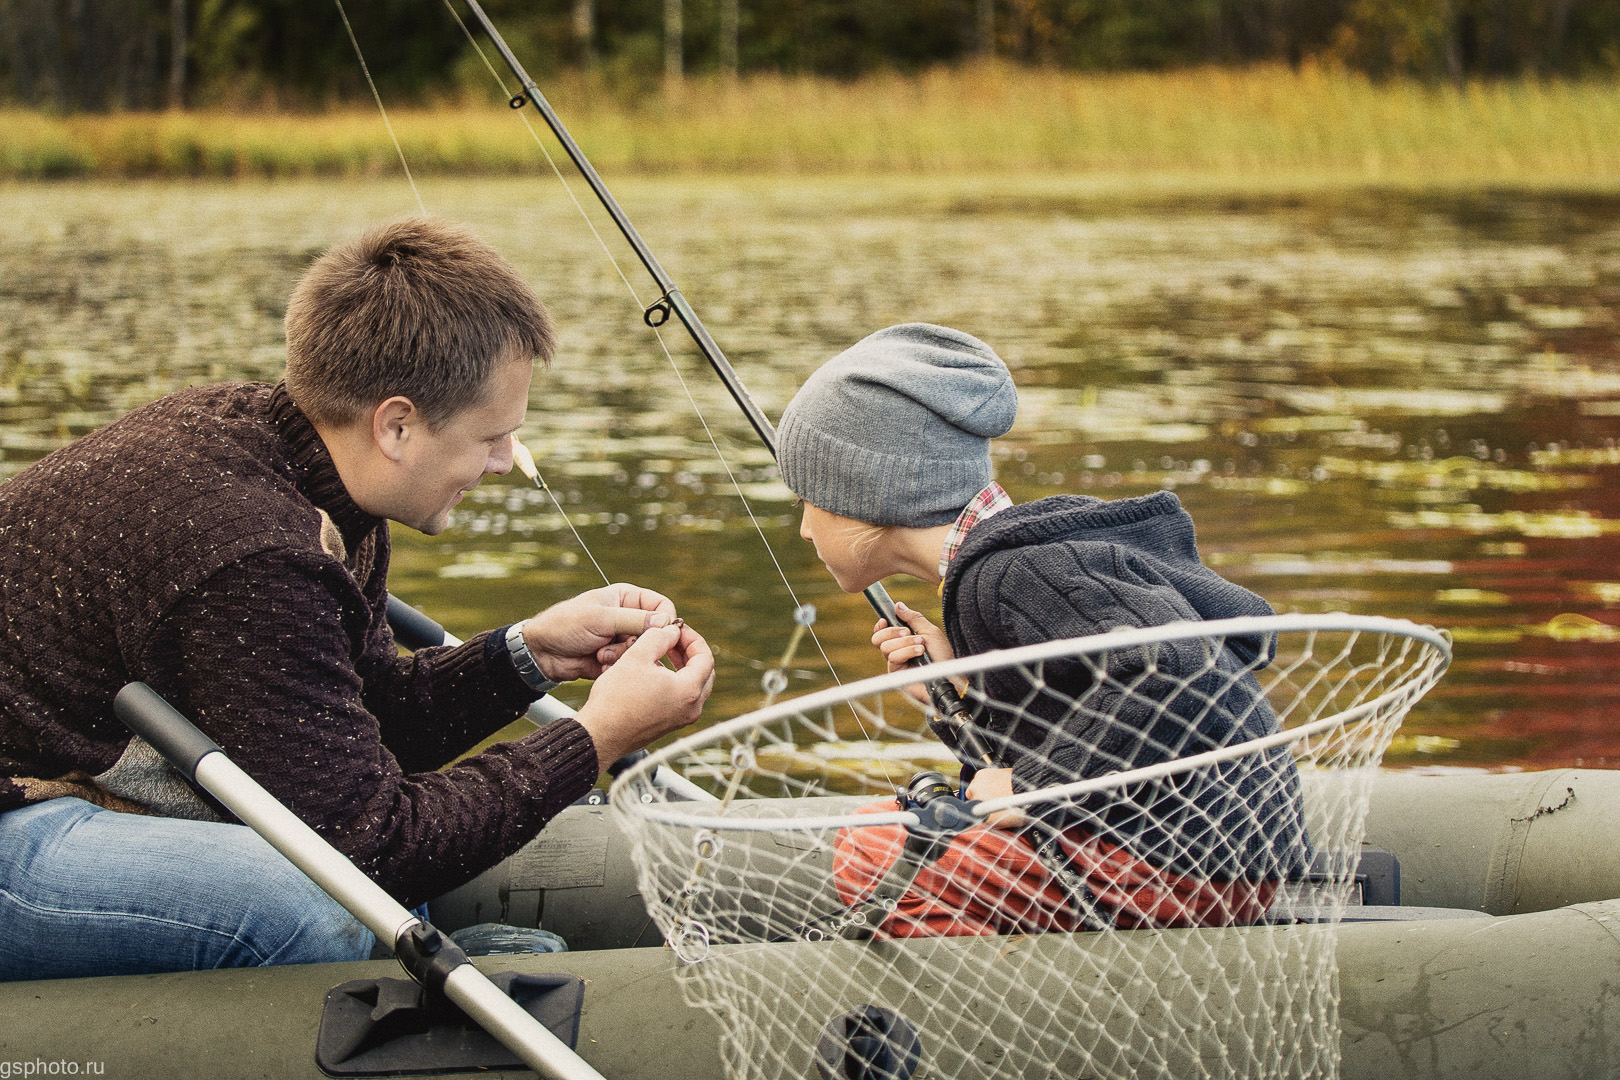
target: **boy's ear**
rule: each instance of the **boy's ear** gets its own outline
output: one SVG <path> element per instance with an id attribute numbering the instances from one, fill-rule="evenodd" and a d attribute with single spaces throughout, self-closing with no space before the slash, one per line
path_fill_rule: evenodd
<path id="1" fill-rule="evenodd" d="M 372 414 L 372 438 L 380 453 L 387 459 L 395 463 L 402 462 L 409 448 L 410 441 L 422 422 L 420 412 L 407 397 L 396 395 L 385 400 L 376 406 Z"/>

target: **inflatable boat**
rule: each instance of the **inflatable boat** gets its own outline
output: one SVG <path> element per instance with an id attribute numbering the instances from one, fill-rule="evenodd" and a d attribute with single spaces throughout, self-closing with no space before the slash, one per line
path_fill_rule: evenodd
<path id="1" fill-rule="evenodd" d="M 1620 1067 L 1620 1024 L 1609 1023 L 1609 1008 L 1620 1008 L 1620 803 L 1620 771 L 1562 770 L 1549 772 L 1436 776 L 1384 771 L 1373 782 L 1366 832 L 1366 847 L 1392 856 L 1363 857 L 1358 896 L 1337 930 L 1341 1076 L 1351 1080 L 1409 1077 L 1478 1080 L 1613 1076 Z M 640 897 L 628 844 L 603 805 L 580 805 L 564 811 L 535 841 L 481 876 L 429 905 L 435 924 L 446 931 L 488 920 L 543 927 L 567 938 L 571 953 L 477 961 L 484 971 L 577 976 L 583 989 L 564 1024 L 580 1055 L 610 1080 L 661 1080 L 723 1076 L 720 1028 L 707 1012 L 687 1007 L 676 978 L 682 960 L 664 944 Z M 409 1075 L 410 1062 L 363 1073 L 316 1059 L 336 988 L 399 977 L 394 961 L 0 984 L 0 1061 L 9 1075 L 234 1078 Z M 792 978 L 791 950 L 848 949 L 852 964 L 870 943 L 838 941 L 755 948 L 747 961 L 775 977 Z M 957 940 L 949 946 L 1004 956 L 1008 949 L 1041 949 L 1041 938 Z M 522 1068 L 454 1067 L 445 1075 L 526 1076 Z M 938 949 L 938 942 L 890 943 L 890 949 Z M 915 987 L 887 1003 L 903 1014 Z M 1311 932 L 1301 926 L 1276 928 L 1275 933 Z"/>

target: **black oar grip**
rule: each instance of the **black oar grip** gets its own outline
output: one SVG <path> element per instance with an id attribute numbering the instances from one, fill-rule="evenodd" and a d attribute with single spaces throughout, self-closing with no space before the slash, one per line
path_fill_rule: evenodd
<path id="1" fill-rule="evenodd" d="M 222 751 L 220 747 L 205 735 L 145 683 L 137 681 L 128 684 L 116 695 L 113 703 L 115 714 L 128 728 L 158 751 L 171 765 L 189 780 L 194 780 L 197 763 L 208 754 Z"/>
<path id="2" fill-rule="evenodd" d="M 443 626 L 405 602 L 390 594 L 387 605 L 387 620 L 397 642 L 404 647 L 413 651 L 423 648 L 440 646 L 445 643 L 445 631 Z"/>

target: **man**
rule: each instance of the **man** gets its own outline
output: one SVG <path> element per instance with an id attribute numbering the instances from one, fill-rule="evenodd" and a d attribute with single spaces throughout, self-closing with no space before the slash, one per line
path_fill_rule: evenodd
<path id="1" fill-rule="evenodd" d="M 348 959 L 368 954 L 371 935 L 120 726 L 110 703 L 125 682 L 144 679 L 221 745 L 234 760 L 402 902 L 412 906 L 463 883 L 520 847 L 621 755 L 696 719 L 713 683 L 713 654 L 660 594 L 625 584 L 592 591 L 458 647 L 398 656 L 385 621 L 390 519 L 432 535 L 446 529 L 452 507 L 487 474 L 511 469 L 513 435 L 526 413 L 534 357 L 549 360 L 555 345 L 547 312 L 510 265 L 471 233 L 428 218 L 385 225 L 319 258 L 296 287 L 287 312 L 288 371 L 282 385 L 230 384 L 190 389 L 157 401 L 39 461 L 0 490 L 0 746 L 0 980 Z M 580 715 L 437 772 L 448 759 L 510 722 L 557 680 L 597 679 Z"/>

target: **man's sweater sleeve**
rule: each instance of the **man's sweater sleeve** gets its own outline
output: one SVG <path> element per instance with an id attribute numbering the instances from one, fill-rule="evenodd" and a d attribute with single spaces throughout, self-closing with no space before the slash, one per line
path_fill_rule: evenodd
<path id="1" fill-rule="evenodd" d="M 372 615 L 359 648 L 356 669 L 363 683 L 363 703 L 378 721 L 383 742 L 407 772 L 436 769 L 512 722 L 537 696 L 518 674 L 505 647 L 504 636 L 491 632 L 479 633 L 460 646 L 427 648 L 401 656 L 385 616 L 387 599 L 386 564 L 375 571 L 365 586 L 365 603 Z"/>
<path id="2" fill-rule="evenodd" d="M 269 552 L 229 566 L 175 604 L 160 625 L 138 674 L 149 682 L 218 742 L 239 765 L 401 901 L 411 905 L 458 886 L 516 850 L 593 783 L 597 774 L 596 750 L 588 733 L 573 720 L 561 720 L 523 739 L 498 745 L 443 772 L 406 770 L 385 744 L 378 720 L 366 707 L 366 688 L 352 658 L 363 651 L 369 629 L 355 613 L 363 606 L 335 604 L 334 596 L 356 587 L 334 564 L 294 553 Z M 402 724 L 414 700 L 425 726 L 471 700 L 476 709 L 501 705 L 491 723 L 498 727 L 516 712 L 497 684 L 504 672 L 490 664 L 481 639 L 461 648 L 402 661 L 391 709 L 393 726 Z M 416 691 L 401 698 L 396 689 L 415 685 Z"/>

